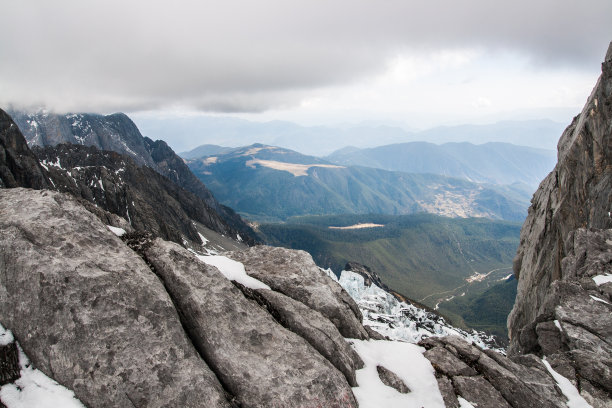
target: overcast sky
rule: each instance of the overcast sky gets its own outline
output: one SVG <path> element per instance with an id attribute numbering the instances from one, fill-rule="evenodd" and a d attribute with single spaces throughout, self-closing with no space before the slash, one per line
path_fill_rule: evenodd
<path id="1" fill-rule="evenodd" d="M 347 0 L 170 1 L 2 0 L 0 19 L 0 107 L 45 107 L 56 111 L 123 112 L 177 115 L 203 113 L 231 114 L 255 120 L 284 119 L 309 124 L 369 120 L 403 121 L 417 128 L 446 123 L 465 123 L 510 118 L 563 116 L 577 113 L 594 85 L 612 35 L 612 0 L 517 0 L 507 1 L 483 0 L 369 1 Z"/>

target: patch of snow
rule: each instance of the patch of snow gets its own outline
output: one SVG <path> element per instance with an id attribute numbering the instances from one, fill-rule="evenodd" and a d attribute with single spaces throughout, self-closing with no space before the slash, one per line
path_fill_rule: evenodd
<path id="1" fill-rule="evenodd" d="M 593 280 L 598 286 L 603 284 L 605 283 L 612 282 L 612 274 L 605 274 L 603 275 L 599 275 L 592 277 Z"/>
<path id="2" fill-rule="evenodd" d="M 9 383 L 0 387 L 0 399 L 7 408 L 28 408 L 32 407 L 43 408 L 54 408 L 58 407 L 67 408 L 84 408 L 84 405 L 77 399 L 72 391 L 62 386 L 42 373 L 41 371 L 33 368 L 27 357 L 18 345 L 19 354 L 20 374 L 20 378 L 13 383 Z M 13 339 L 12 333 L 0 324 L 0 342 L 9 338 Z"/>
<path id="3" fill-rule="evenodd" d="M 121 228 L 108 225 L 107 226 L 111 232 L 112 232 L 119 237 L 120 237 L 127 233 L 126 232 L 125 230 Z"/>
<path id="4" fill-rule="evenodd" d="M 198 232 L 198 234 L 202 242 L 202 246 L 206 245 L 209 241 L 209 240 L 205 238 L 202 234 Z"/>
<path id="5" fill-rule="evenodd" d="M 237 234 L 237 241 L 239 242 L 243 242 L 243 240 L 239 234 Z"/>
<path id="6" fill-rule="evenodd" d="M 610 303 L 602 299 L 592 295 L 589 296 L 593 299 L 593 300 L 607 304 L 611 304 Z"/>
<path id="7" fill-rule="evenodd" d="M 475 408 L 475 406 L 460 396 L 458 396 L 458 400 L 460 404 L 460 408 Z"/>
<path id="8" fill-rule="evenodd" d="M 371 340 L 367 341 L 351 339 L 352 345 L 364 362 L 364 368 L 356 371 L 356 379 L 359 386 L 352 389 L 360 408 L 429 407 L 444 407 L 444 403 L 438 387 L 433 368 L 429 361 L 423 356 L 424 349 L 416 345 L 397 341 Z M 378 364 L 395 373 L 410 388 L 411 393 L 403 394 L 381 382 L 376 369 Z"/>
<path id="9" fill-rule="evenodd" d="M 330 268 L 324 269 L 320 267 L 318 268 L 326 275 L 336 282 L 338 282 L 338 278 L 337 277 Z"/>
<path id="10" fill-rule="evenodd" d="M 14 337 L 11 331 L 6 329 L 0 324 L 0 346 L 5 346 L 13 342 L 14 342 Z"/>
<path id="11" fill-rule="evenodd" d="M 229 280 L 233 280 L 243 285 L 252 289 L 266 289 L 270 290 L 270 287 L 262 282 L 248 275 L 247 274 L 242 263 L 232 260 L 224 256 L 214 255 L 210 256 L 196 255 L 198 259 L 207 264 L 214 266 Z"/>
<path id="12" fill-rule="evenodd" d="M 555 326 L 560 330 L 558 331 L 563 331 L 562 327 L 561 326 L 559 321 L 558 320 L 554 320 L 554 322 Z"/>
<path id="13" fill-rule="evenodd" d="M 363 277 L 355 272 L 347 271 L 342 271 L 339 283 L 355 301 L 358 305 L 363 315 L 363 324 L 371 327 L 378 332 L 392 339 L 412 343 L 418 343 L 421 339 L 434 336 L 456 335 L 484 349 L 492 349 L 503 354 L 506 352 L 501 348 L 496 347 L 494 337 L 478 331 L 468 332 L 454 327 L 447 323 L 441 316 L 407 303 L 401 302 L 392 295 L 374 284 L 368 287 L 365 286 Z"/>
<path id="14" fill-rule="evenodd" d="M 336 226 L 330 226 L 327 228 L 332 229 L 344 230 L 353 229 L 362 229 L 369 228 L 384 227 L 384 225 L 382 224 L 368 223 L 359 223 L 361 224 L 356 224 L 349 226 L 340 227 Z"/>
<path id="15" fill-rule="evenodd" d="M 105 191 L 103 184 L 101 179 L 98 179 L 98 183 L 100 187 L 103 190 L 101 191 Z"/>
<path id="16" fill-rule="evenodd" d="M 567 404 L 568 408 L 592 408 L 592 406 L 586 402 L 571 382 L 566 378 L 560 374 L 555 371 L 547 361 L 543 358 L 543 362 L 551 376 L 554 378 L 562 392 L 568 400 L 566 404 Z"/>

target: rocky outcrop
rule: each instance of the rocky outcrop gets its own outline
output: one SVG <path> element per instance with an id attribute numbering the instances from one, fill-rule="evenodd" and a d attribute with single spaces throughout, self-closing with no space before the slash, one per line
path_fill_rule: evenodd
<path id="1" fill-rule="evenodd" d="M 343 376 L 324 358 L 301 337 L 283 328 L 267 313 L 254 302 L 244 298 L 241 292 L 215 268 L 198 261 L 195 256 L 178 245 L 157 239 L 144 252 L 146 258 L 165 285 L 180 312 L 182 321 L 194 344 L 209 365 L 214 369 L 225 388 L 231 392 L 241 407 L 260 407 L 271 406 L 284 407 L 307 406 L 346 407 L 357 406 L 349 386 Z"/>
<path id="2" fill-rule="evenodd" d="M 456 336 L 448 336 L 440 338 L 431 337 L 419 342 L 428 350 L 423 354 L 432 364 L 435 370 L 439 386 L 447 407 L 458 407 L 457 395 L 463 398 L 475 406 L 496 408 L 513 407 L 517 408 L 528 407 L 544 407 L 557 408 L 566 407 L 566 398 L 560 391 L 555 381 L 541 361 L 533 356 L 514 361 L 494 351 L 488 350 L 484 351 Z"/>
<path id="3" fill-rule="evenodd" d="M 247 274 L 265 283 L 274 290 L 302 303 L 319 312 L 333 323 L 344 337 L 350 338 L 367 339 L 368 335 L 361 323 L 362 316 L 356 303 L 340 285 L 329 278 L 314 262 L 309 253 L 302 251 L 290 250 L 278 247 L 256 246 L 244 251 L 237 251 L 226 253 L 228 257 L 244 264 Z"/>
<path id="4" fill-rule="evenodd" d="M 593 278 L 598 275 L 612 274 L 612 188 L 612 43 L 602 66 L 602 73 L 582 112 L 564 132 L 558 144 L 558 163 L 534 195 L 529 213 L 521 232 L 521 241 L 514 263 L 514 271 L 518 281 L 518 291 L 514 307 L 508 319 L 510 342 L 509 354 L 515 356 L 531 353 L 548 358 L 552 366 L 571 380 L 578 388 L 585 399 L 595 407 L 609 407 L 612 399 L 612 333 L 610 320 L 612 283 L 597 285 Z"/>
<path id="5" fill-rule="evenodd" d="M 409 388 L 398 375 L 394 373 L 383 366 L 378 365 L 376 368 L 379 377 L 382 383 L 397 390 L 400 394 L 401 393 L 405 394 L 410 392 Z"/>
<path id="6" fill-rule="evenodd" d="M 36 368 L 74 392 L 77 398 L 89 407 L 113 406 L 122 407 L 196 407 L 358 407 L 349 383 L 356 385 L 355 370 L 363 366 L 360 358 L 331 322 L 320 313 L 282 294 L 268 290 L 241 290 L 213 267 L 203 263 L 181 246 L 141 232 L 125 233 L 121 239 L 72 196 L 53 191 L 16 188 L 0 190 L 0 207 L 11 211 L 0 211 L 0 322 L 10 330 Z M 15 343 L 0 339 L 0 382 L 15 382 Z M 324 279 L 309 285 L 315 293 L 317 284 L 328 297 L 332 293 Z"/>
<path id="7" fill-rule="evenodd" d="M 54 186 L 59 190 L 84 199 L 103 209 L 127 219 L 135 229 L 154 233 L 158 236 L 179 243 L 183 243 L 183 236 L 196 243 L 202 243 L 193 222 L 197 221 L 214 231 L 231 235 L 236 234 L 217 213 L 198 197 L 146 166 L 139 166 L 128 157 L 109 151 L 102 151 L 93 147 L 66 144 L 43 148 L 35 146 L 32 150 L 47 169 Z"/>
<path id="8" fill-rule="evenodd" d="M 40 165 L 36 157 L 29 149 L 18 128 L 9 115 L 0 109 L 0 187 L 5 187 L 9 188 L 18 187 L 24 187 L 40 189 L 49 187 L 49 182 L 44 170 Z"/>
<path id="9" fill-rule="evenodd" d="M 612 52 L 610 50 L 602 67 L 602 74 L 582 112 L 564 132 L 558 144 L 558 162 L 555 168 L 542 183 L 534 195 L 528 216 L 521 231 L 521 242 L 514 264 L 515 275 L 518 279 L 517 301 L 509 317 L 508 323 L 510 337 L 515 339 L 522 327 L 535 320 L 550 285 L 553 281 L 564 278 L 561 270 L 562 260 L 566 255 L 564 243 L 570 232 L 579 228 L 590 228 L 605 229 L 612 228 L 612 218 L 609 214 L 612 208 Z"/>
<path id="10" fill-rule="evenodd" d="M 280 324 L 303 338 L 323 356 L 333 364 L 338 370 L 344 374 L 349 384 L 354 387 L 358 385 L 356 379 L 355 370 L 363 368 L 363 362 L 359 356 L 350 346 L 331 322 L 320 313 L 295 300 L 278 292 L 262 289 L 251 290 L 243 286 L 239 286 L 244 293 L 264 307 Z"/>
<path id="11" fill-rule="evenodd" d="M 206 187 L 189 169 L 180 157 L 162 140 L 154 141 L 143 136 L 130 118 L 121 112 L 110 115 L 102 115 L 83 113 L 56 114 L 44 111 L 35 113 L 16 111 L 9 111 L 30 146 L 55 146 L 59 144 L 69 144 L 95 147 L 100 150 L 117 152 L 123 156 L 128 156 L 139 166 L 147 166 L 179 186 L 197 196 L 209 207 L 220 215 L 226 225 L 223 231 L 214 229 L 218 232 L 230 235 L 235 239 L 238 233 L 245 243 L 251 245 L 257 242 L 255 232 L 231 209 L 220 204 Z"/>
<path id="12" fill-rule="evenodd" d="M 183 329 L 175 308 L 163 285 L 145 263 L 102 223 L 75 200 L 61 193 L 14 188 L 0 190 L 0 273 L 0 322 L 11 330 L 34 365 L 61 384 L 73 390 L 79 399 L 89 407 L 127 407 L 196 406 L 229 407 L 224 391 L 213 373 L 200 358 Z"/>

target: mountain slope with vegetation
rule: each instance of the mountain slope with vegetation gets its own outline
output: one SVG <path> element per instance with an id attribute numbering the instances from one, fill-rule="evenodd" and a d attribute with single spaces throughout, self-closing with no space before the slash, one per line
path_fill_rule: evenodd
<path id="1" fill-rule="evenodd" d="M 485 185 L 459 179 L 429 174 L 412 174 L 362 167 L 348 167 L 336 165 L 315 157 L 305 156 L 293 151 L 276 147 L 258 144 L 233 150 L 229 153 L 188 160 L 188 166 L 208 187 L 222 203 L 231 207 L 248 218 L 258 221 L 277 221 L 300 215 L 357 214 L 377 213 L 382 214 L 408 214 L 420 212 L 427 212 L 456 217 L 481 217 L 519 221 L 525 218 L 525 209 L 528 205 L 528 194 L 519 188 Z"/>

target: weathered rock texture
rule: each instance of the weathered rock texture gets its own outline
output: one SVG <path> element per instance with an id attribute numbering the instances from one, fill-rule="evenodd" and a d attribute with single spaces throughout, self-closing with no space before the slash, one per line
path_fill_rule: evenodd
<path id="1" fill-rule="evenodd" d="M 395 389 L 399 392 L 405 394 L 411 392 L 409 388 L 398 375 L 383 366 L 378 365 L 376 368 L 379 377 L 382 382 L 386 385 Z"/>
<path id="2" fill-rule="evenodd" d="M 192 254 L 178 245 L 157 239 L 143 252 L 146 258 L 163 282 L 179 310 L 183 324 L 200 353 L 217 374 L 222 384 L 235 396 L 241 407 L 357 407 L 350 388 L 343 375 L 302 338 L 281 326 L 264 310 L 253 301 L 246 299 L 241 292 L 214 267 L 202 263 Z"/>
<path id="3" fill-rule="evenodd" d="M 555 381 L 540 360 L 534 357 L 517 357 L 516 362 L 491 350 L 484 351 L 456 336 L 449 336 L 440 338 L 431 337 L 420 342 L 427 350 L 424 355 L 433 365 L 441 392 L 447 407 L 458 407 L 457 395 L 479 407 L 503 408 L 508 407 L 520 408 L 529 407 L 561 408 L 566 406 L 566 399 L 556 385 Z"/>
<path id="4" fill-rule="evenodd" d="M 18 187 L 24 187 L 40 189 L 49 187 L 50 185 L 44 170 L 40 165 L 36 157 L 29 149 L 17 126 L 13 121 L 10 116 L 0 109 L 0 187 L 5 187 L 9 188 Z"/>
<path id="5" fill-rule="evenodd" d="M 509 355 L 532 353 L 549 358 L 552 366 L 573 381 L 587 401 L 597 407 L 612 406 L 612 305 L 612 284 L 597 286 L 591 277 L 612 272 L 612 174 L 612 43 L 602 66 L 602 74 L 582 112 L 564 132 L 558 144 L 558 163 L 534 195 L 529 213 L 521 232 L 521 242 L 514 264 L 515 275 L 518 279 L 518 290 L 515 305 L 508 319 L 509 334 L 511 339 Z"/>
<path id="6" fill-rule="evenodd" d="M 278 292 L 262 289 L 253 290 L 237 284 L 247 297 L 251 298 L 261 305 L 283 326 L 302 337 L 322 355 L 326 358 L 339 370 L 343 373 L 351 386 L 357 386 L 355 370 L 364 367 L 363 361 L 330 321 L 320 313 L 293 299 Z"/>
<path id="7" fill-rule="evenodd" d="M 36 368 L 72 390 L 80 400 L 90 407 L 127 407 L 196 406 L 229 407 L 224 391 L 213 373 L 201 359 L 183 330 L 177 312 L 163 285 L 147 265 L 102 223 L 71 197 L 55 192 L 16 188 L 0 190 L 0 317 L 0 322 L 11 330 Z"/>
<path id="8" fill-rule="evenodd" d="M 263 246 L 256 246 L 244 251 L 229 252 L 225 255 L 230 258 L 243 263 L 247 274 L 265 283 L 274 290 L 302 303 L 319 312 L 333 323 L 344 337 L 362 339 L 367 339 L 368 335 L 361 323 L 362 316 L 356 303 L 340 285 L 332 280 L 318 268 L 308 253 L 303 251 L 289 250 L 284 248 Z"/>

